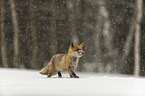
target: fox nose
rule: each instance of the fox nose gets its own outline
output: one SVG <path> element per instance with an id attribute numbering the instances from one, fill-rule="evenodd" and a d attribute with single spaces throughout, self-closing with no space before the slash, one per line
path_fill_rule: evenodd
<path id="1" fill-rule="evenodd" d="M 82 54 L 85 54 L 85 52 L 82 52 Z"/>

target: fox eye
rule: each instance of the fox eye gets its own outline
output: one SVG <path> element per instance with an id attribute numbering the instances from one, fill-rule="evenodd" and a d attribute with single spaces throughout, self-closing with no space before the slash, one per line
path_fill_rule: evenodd
<path id="1" fill-rule="evenodd" d="M 76 51 L 79 51 L 81 49 L 76 49 Z"/>

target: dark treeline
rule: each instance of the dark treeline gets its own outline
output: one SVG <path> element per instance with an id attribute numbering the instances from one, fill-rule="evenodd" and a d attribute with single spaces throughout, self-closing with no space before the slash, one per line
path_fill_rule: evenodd
<path id="1" fill-rule="evenodd" d="M 50 59 L 54 54 L 59 53 L 67 53 L 69 46 L 70 42 L 73 40 L 76 44 L 80 44 L 81 42 L 85 42 L 84 47 L 85 55 L 81 58 L 80 63 L 77 69 L 79 71 L 100 72 L 119 73 L 126 74 L 145 75 L 144 68 L 145 70 L 145 42 L 144 44 L 145 38 L 144 28 L 145 22 L 145 15 L 144 10 L 145 8 L 142 0 L 0 0 L 0 42 L 0 49 L 1 47 L 0 56 L 0 67 L 21 68 L 40 69 L 47 64 Z"/>

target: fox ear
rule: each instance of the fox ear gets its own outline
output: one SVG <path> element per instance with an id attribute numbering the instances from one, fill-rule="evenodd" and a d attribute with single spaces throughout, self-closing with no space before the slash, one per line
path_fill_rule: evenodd
<path id="1" fill-rule="evenodd" d="M 82 43 L 78 46 L 83 47 L 84 43 L 83 41 Z"/>
<path id="2" fill-rule="evenodd" d="M 76 43 L 75 45 L 74 41 L 71 41 L 71 42 L 70 46 L 73 47 L 75 47 Z"/>

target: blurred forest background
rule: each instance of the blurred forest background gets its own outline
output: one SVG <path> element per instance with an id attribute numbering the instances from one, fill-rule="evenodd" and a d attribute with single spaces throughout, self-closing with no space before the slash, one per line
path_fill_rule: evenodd
<path id="1" fill-rule="evenodd" d="M 145 5 L 145 0 L 81 0 L 0 0 L 0 59 L 0 67 L 21 68 L 36 69 L 40 69 L 47 64 L 53 55 L 57 53 L 67 53 L 70 43 L 73 40 L 77 44 L 84 42 L 84 46 L 85 56 L 81 57 L 80 62 L 76 71 L 94 72 L 115 73 L 140 75 L 145 76 L 145 31 Z"/>

